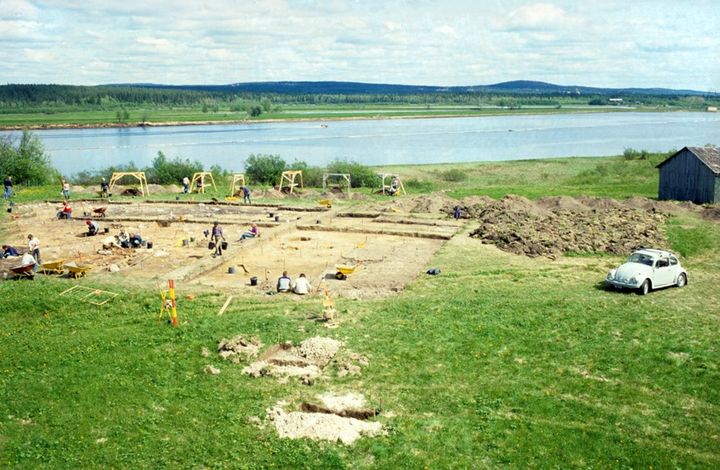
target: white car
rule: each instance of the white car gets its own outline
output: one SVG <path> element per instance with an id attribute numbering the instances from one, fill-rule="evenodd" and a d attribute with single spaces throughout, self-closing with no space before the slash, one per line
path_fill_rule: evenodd
<path id="1" fill-rule="evenodd" d="M 606 281 L 609 285 L 618 288 L 635 289 L 641 295 L 647 294 L 650 290 L 674 285 L 681 288 L 687 284 L 687 273 L 675 255 L 667 251 L 651 249 L 641 249 L 633 252 L 624 264 L 608 273 Z"/>

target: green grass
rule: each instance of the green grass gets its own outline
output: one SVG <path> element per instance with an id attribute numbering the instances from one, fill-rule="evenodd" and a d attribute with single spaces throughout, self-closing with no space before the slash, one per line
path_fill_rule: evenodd
<path id="1" fill-rule="evenodd" d="M 385 166 L 378 169 L 387 172 L 397 172 L 403 177 L 407 189 L 412 190 L 417 187 L 419 193 L 435 190 L 448 190 L 447 195 L 458 198 L 476 195 L 486 195 L 493 198 L 501 198 L 508 194 L 515 194 L 534 199 L 545 196 L 590 196 L 620 198 L 639 196 L 655 198 L 658 192 L 656 164 L 663 159 L 665 155 L 654 155 L 648 160 L 625 160 L 622 156 L 612 157 L 584 157 L 496 162 L 464 163 L 403 166 Z M 461 181 L 448 181 L 448 172 L 460 170 L 467 176 Z"/>
<path id="2" fill-rule="evenodd" d="M 232 111 L 228 108 L 223 108 L 215 112 L 203 112 L 200 107 L 176 107 L 172 108 L 152 107 L 128 108 L 129 118 L 121 123 L 128 125 L 136 125 L 143 121 L 153 123 L 182 122 L 201 122 L 260 121 L 276 119 L 292 120 L 305 119 L 373 118 L 400 117 L 428 117 L 449 116 L 453 117 L 496 115 L 586 113 L 596 112 L 659 111 L 656 107 L 623 108 L 610 106 L 566 106 L 559 108 L 552 106 L 530 106 L 513 109 L 459 105 L 377 105 L 284 105 L 280 111 L 264 113 L 257 117 L 249 117 L 245 111 Z M 12 113 L 8 112 L 0 113 L 0 127 L 23 126 L 39 126 L 37 127 L 72 125 L 118 125 L 117 109 L 59 109 L 54 112 L 36 112 L 28 109 Z"/>
<path id="3" fill-rule="evenodd" d="M 392 299 L 359 301 L 337 299 L 341 327 L 327 330 L 307 317 L 321 309 L 321 299 L 239 297 L 222 317 L 216 315 L 226 296 L 216 291 L 197 292 L 194 301 L 185 300 L 188 286 L 178 285 L 180 329 L 157 321 L 160 299 L 154 285 L 106 284 L 92 277 L 80 283 L 122 293 L 103 308 L 67 300 L 57 294 L 76 282 L 42 277 L 32 281 L 0 281 L 0 468 L 81 468 L 96 467 L 157 468 L 481 468 L 485 467 L 604 468 L 714 468 L 720 466 L 720 346 L 717 339 L 720 334 L 720 225 L 689 214 L 669 220 L 667 230 L 671 247 L 680 253 L 690 279 L 688 287 L 659 290 L 643 297 L 604 289 L 601 282 L 608 270 L 623 261 L 617 256 L 568 256 L 555 261 L 510 255 L 461 234 L 446 244 L 430 263 L 443 271 L 439 276 L 422 276 Z M 449 182 L 441 176 L 452 167 L 439 165 L 402 168 L 402 176 L 453 189 L 452 194 L 500 194 L 510 190 L 532 198 L 546 194 L 655 195 L 645 188 L 651 164 L 631 160 L 626 167 L 605 159 L 578 158 L 493 164 L 452 165 L 468 172 L 465 182 Z M 318 335 L 341 338 L 349 349 L 370 358 L 360 377 L 330 377 L 309 387 L 294 381 L 283 384 L 271 378 L 252 379 L 240 373 L 242 366 L 199 354 L 204 346 L 213 352 L 219 339 L 240 333 L 257 336 L 266 344 Z M 264 411 L 282 399 L 294 404 L 328 390 L 363 392 L 371 405 L 381 407 L 380 421 L 389 429 L 386 436 L 360 439 L 354 446 L 278 438 Z M 202 372 L 207 363 L 222 369 L 213 377 Z M 17 196 L 41 199 L 48 188 Z M 250 423 L 251 417 L 261 417 L 262 427 Z"/>

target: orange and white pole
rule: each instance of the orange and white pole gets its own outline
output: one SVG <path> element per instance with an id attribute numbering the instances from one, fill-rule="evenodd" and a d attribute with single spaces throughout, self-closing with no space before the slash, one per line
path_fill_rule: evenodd
<path id="1" fill-rule="evenodd" d="M 176 307 L 175 294 L 175 287 L 174 280 L 168 280 L 169 290 L 169 295 L 171 307 L 172 323 L 173 326 L 176 327 L 178 326 L 177 317 Z"/>

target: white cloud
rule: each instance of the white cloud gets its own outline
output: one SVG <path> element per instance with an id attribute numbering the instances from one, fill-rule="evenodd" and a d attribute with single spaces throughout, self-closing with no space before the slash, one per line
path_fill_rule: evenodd
<path id="1" fill-rule="evenodd" d="M 53 54 L 46 50 L 23 49 L 24 56 L 29 60 L 35 62 L 47 62 L 52 60 Z"/>
<path id="2" fill-rule="evenodd" d="M 543 3 L 537 3 L 523 6 L 513 11 L 505 20 L 500 22 L 501 28 L 513 31 L 558 29 L 577 26 L 580 22 L 580 19 L 569 14 L 561 8 L 551 4 Z"/>
<path id="3" fill-rule="evenodd" d="M 0 0 L 0 18 L 35 18 L 39 12 L 38 8 L 28 1 L 24 0 Z"/>
<path id="4" fill-rule="evenodd" d="M 454 28 L 448 25 L 442 25 L 442 26 L 434 28 L 433 31 L 444 35 L 453 37 L 457 36 L 457 34 Z"/>

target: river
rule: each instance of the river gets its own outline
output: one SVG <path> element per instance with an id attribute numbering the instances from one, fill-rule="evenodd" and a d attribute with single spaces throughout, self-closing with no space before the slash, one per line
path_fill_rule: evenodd
<path id="1" fill-rule="evenodd" d="M 336 158 L 354 160 L 369 165 L 440 163 L 475 161 L 493 161 L 572 156 L 600 156 L 621 154 L 625 148 L 664 151 L 695 145 L 720 144 L 720 113 L 704 113 L 684 112 L 664 113 L 611 112 L 580 114 L 487 116 L 464 118 L 397 119 L 294 122 L 131 128 L 67 129 L 34 131 L 41 139 L 56 168 L 68 176 L 83 170 L 97 170 L 112 165 L 131 162 L 140 167 L 148 166 L 160 150 L 170 158 L 180 157 L 199 161 L 207 167 L 216 164 L 233 171 L 242 171 L 249 154 L 279 154 L 287 163 L 302 160 L 312 165 L 322 165 Z M 0 132 L 0 136 L 18 133 Z"/>

